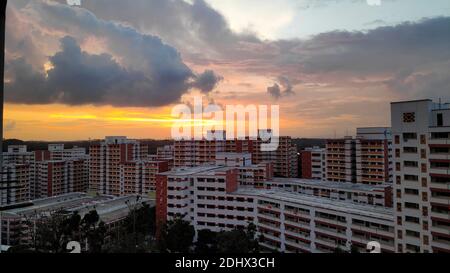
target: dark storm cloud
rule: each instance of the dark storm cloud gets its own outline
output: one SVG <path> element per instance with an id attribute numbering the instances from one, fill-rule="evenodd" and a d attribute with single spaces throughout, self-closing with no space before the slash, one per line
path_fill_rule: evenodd
<path id="1" fill-rule="evenodd" d="M 198 89 L 203 93 L 208 94 L 211 90 L 215 89 L 219 82 L 223 80 L 223 76 L 217 75 L 214 71 L 210 70 L 206 70 L 205 72 L 197 76 L 197 77 L 194 83 L 193 82 L 193 87 L 197 88 Z"/>
<path id="2" fill-rule="evenodd" d="M 292 84 L 288 77 L 284 76 L 278 76 L 276 80 L 278 82 L 273 85 L 274 86 L 268 86 L 267 91 L 273 98 L 278 99 L 285 96 L 293 95 L 294 93 Z"/>
<path id="3" fill-rule="evenodd" d="M 382 27 L 365 32 L 333 32 L 320 34 L 310 40 L 302 42 L 291 49 L 291 54 L 296 55 L 295 61 L 301 61 L 306 72 L 313 73 L 340 72 L 351 72 L 357 74 L 365 74 L 397 71 L 398 69 L 413 68 L 417 66 L 450 59 L 450 35 L 445 35 L 450 33 L 450 17 L 430 19 L 415 23 L 404 23 L 396 26 Z"/>
<path id="4" fill-rule="evenodd" d="M 36 71 L 22 58 L 16 59 L 7 64 L 7 74 L 12 75 L 13 81 L 6 84 L 6 101 L 11 102 L 33 104 L 60 103 L 71 105 L 93 104 L 100 105 L 129 106 L 162 106 L 178 101 L 183 94 L 189 89 L 192 82 L 205 93 L 214 88 L 217 76 L 211 71 L 204 72 L 208 75 L 212 74 L 215 78 L 210 78 L 204 75 L 193 76 L 189 69 L 185 74 L 171 74 L 171 70 L 163 73 L 156 73 L 154 79 L 141 72 L 122 68 L 109 54 L 94 55 L 83 52 L 74 38 L 68 36 L 61 39 L 61 51 L 48 58 L 54 67 L 48 71 L 47 76 Z"/>
<path id="5" fill-rule="evenodd" d="M 216 87 L 221 78 L 212 71 L 208 71 L 198 75 L 184 64 L 178 51 L 172 47 L 163 43 L 159 37 L 143 34 L 130 27 L 98 19 L 94 14 L 81 8 L 72 8 L 68 6 L 49 2 L 31 2 L 21 11 L 39 26 L 41 31 L 48 33 L 65 33 L 69 35 L 61 40 L 61 51 L 48 58 L 54 67 L 46 77 L 43 72 L 33 68 L 42 67 L 43 63 L 37 64 L 31 59 L 21 57 L 17 58 L 11 58 L 7 64 L 7 74 L 12 80 L 7 86 L 7 101 L 19 103 L 50 103 L 57 102 L 71 105 L 90 104 L 107 104 L 117 106 L 161 106 L 176 102 L 192 88 L 198 88 L 204 93 L 208 93 Z M 95 55 L 83 52 L 77 42 L 91 36 L 106 40 L 108 54 Z"/>

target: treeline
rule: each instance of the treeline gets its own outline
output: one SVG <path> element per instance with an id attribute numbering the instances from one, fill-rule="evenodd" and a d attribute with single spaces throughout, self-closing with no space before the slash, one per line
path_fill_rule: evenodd
<path id="1" fill-rule="evenodd" d="M 74 249 L 68 249 L 68 243 L 74 241 L 79 243 L 81 253 L 256 253 L 260 251 L 259 244 L 256 234 L 256 226 L 251 223 L 246 229 L 242 228 L 229 231 L 217 232 L 206 230 L 199 231 L 196 242 L 194 227 L 188 222 L 178 218 L 167 223 L 160 232 L 159 238 L 156 237 L 156 226 L 155 207 L 144 204 L 136 208 L 131 209 L 126 217 L 121 221 L 109 226 L 101 220 L 96 210 L 91 211 L 82 217 L 76 212 L 68 213 L 64 211 L 57 211 L 45 217 L 40 216 L 35 222 L 32 217 L 25 221 L 29 230 L 23 230 L 19 236 L 23 236 L 25 243 L 9 248 L 8 252 L 13 253 L 69 253 Z"/>

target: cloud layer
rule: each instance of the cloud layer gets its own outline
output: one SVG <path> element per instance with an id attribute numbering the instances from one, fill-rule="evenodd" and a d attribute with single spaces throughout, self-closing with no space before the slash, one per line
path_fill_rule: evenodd
<path id="1" fill-rule="evenodd" d="M 145 107 L 166 105 L 176 102 L 193 87 L 206 94 L 213 90 L 222 78 L 209 69 L 198 75 L 185 64 L 176 49 L 163 43 L 159 37 L 143 34 L 132 28 L 98 19 L 94 14 L 86 10 L 48 2 L 34 2 L 28 4 L 23 12 L 28 15 L 28 19 L 38 24 L 41 32 L 62 33 L 67 35 L 60 39 L 61 50 L 48 58 L 52 66 L 45 76 L 42 71 L 34 69 L 39 64 L 30 64 L 26 58 L 27 51 L 38 51 L 31 40 L 23 50 L 24 56 L 10 59 L 6 66 L 10 81 L 6 86 L 6 98 L 7 102 L 26 103 L 62 103 L 71 105 L 92 104 L 107 104 L 117 106 L 134 106 Z M 77 41 L 90 36 L 103 39 L 107 45 L 107 53 L 97 55 L 83 52 Z M 18 43 L 28 42 L 26 38 Z"/>

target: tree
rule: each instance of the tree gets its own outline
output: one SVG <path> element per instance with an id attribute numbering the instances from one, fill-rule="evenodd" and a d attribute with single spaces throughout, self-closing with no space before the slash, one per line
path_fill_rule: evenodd
<path id="1" fill-rule="evenodd" d="M 195 231 L 193 226 L 189 222 L 185 221 L 180 218 L 177 218 L 168 222 L 166 227 L 163 231 L 161 240 L 160 244 L 164 245 L 169 252 L 176 253 L 188 253 L 193 243 L 193 240 L 195 235 Z"/>
<path id="2" fill-rule="evenodd" d="M 212 231 L 207 229 L 206 229 L 198 231 L 197 243 L 196 241 L 195 246 L 195 252 L 198 254 L 216 253 L 217 251 L 217 241 L 218 233 Z"/>
<path id="3" fill-rule="evenodd" d="M 238 228 L 231 231 L 223 232 L 219 233 L 217 240 L 218 248 L 218 253 L 259 253 L 259 243 L 256 237 L 256 226 L 252 223 L 250 223 L 246 230 L 242 228 Z"/>
<path id="4" fill-rule="evenodd" d="M 86 214 L 81 222 L 82 238 L 86 240 L 87 244 L 86 248 L 88 252 L 95 253 L 101 253 L 103 246 L 105 242 L 105 238 L 107 230 L 104 222 L 99 220 L 100 218 L 96 210 L 93 210 Z"/>
<path id="5" fill-rule="evenodd" d="M 156 211 L 154 206 L 152 207 L 145 203 L 141 205 L 131 208 L 127 216 L 120 225 L 117 226 L 106 235 L 110 239 L 105 249 L 107 252 L 118 253 L 142 253 L 154 251 L 155 245 L 156 219 Z"/>
<path id="6" fill-rule="evenodd" d="M 52 213 L 48 216 L 44 216 L 39 219 L 36 224 L 36 251 L 40 252 L 61 253 L 65 252 L 65 243 L 68 241 L 67 236 L 68 232 L 65 227 L 65 222 L 68 218 L 67 214 L 63 211 L 59 211 Z"/>

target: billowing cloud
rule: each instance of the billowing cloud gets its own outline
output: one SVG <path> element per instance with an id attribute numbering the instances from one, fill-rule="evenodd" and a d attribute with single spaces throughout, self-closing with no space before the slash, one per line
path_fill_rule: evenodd
<path id="1" fill-rule="evenodd" d="M 217 75 L 214 71 L 210 70 L 205 70 L 205 72 L 197 76 L 197 77 L 194 83 L 193 82 L 193 87 L 197 88 L 198 89 L 203 93 L 208 94 L 211 90 L 215 89 L 218 83 L 223 80 L 223 76 Z"/>
<path id="2" fill-rule="evenodd" d="M 34 71 L 32 67 L 22 58 L 12 60 L 7 66 L 7 75 L 11 75 L 12 82 L 6 83 L 6 102 L 40 104 L 59 103 L 73 105 L 93 104 L 98 105 L 131 106 L 149 107 L 166 105 L 178 101 L 184 93 L 188 91 L 193 85 L 206 93 L 213 89 L 220 77 L 216 75 L 212 71 L 208 71 L 203 74 L 196 76 L 180 62 L 181 68 L 175 71 L 183 71 L 183 73 L 175 73 L 171 70 L 158 72 L 157 67 L 153 69 L 151 74 L 121 67 L 109 54 L 96 55 L 83 52 L 74 38 L 67 36 L 61 39 L 61 51 L 50 57 L 51 67 L 46 74 Z"/>
<path id="3" fill-rule="evenodd" d="M 267 87 L 267 91 L 273 98 L 278 99 L 284 96 L 287 96 L 295 94 L 294 93 L 292 84 L 288 77 L 284 76 L 278 76 L 277 78 L 277 82 L 272 86 Z"/>
<path id="4" fill-rule="evenodd" d="M 93 13 L 81 8 L 72 8 L 65 5 L 49 2 L 30 2 L 22 11 L 30 22 L 36 23 L 42 32 L 67 35 L 61 39 L 61 51 L 54 54 L 49 60 L 53 68 L 45 73 L 34 68 L 40 66 L 31 59 L 13 56 L 7 64 L 7 74 L 12 79 L 6 86 L 6 98 L 8 102 L 25 103 L 62 103 L 72 105 L 89 104 L 123 106 L 139 106 L 143 107 L 160 106 L 176 102 L 192 88 L 199 88 L 204 94 L 213 90 L 222 78 L 210 70 L 198 75 L 187 66 L 176 49 L 163 43 L 161 39 L 155 36 L 143 34 L 130 27 L 98 19 Z M 82 51 L 78 43 L 89 37 L 104 39 L 107 46 L 107 53 L 96 55 Z"/>

